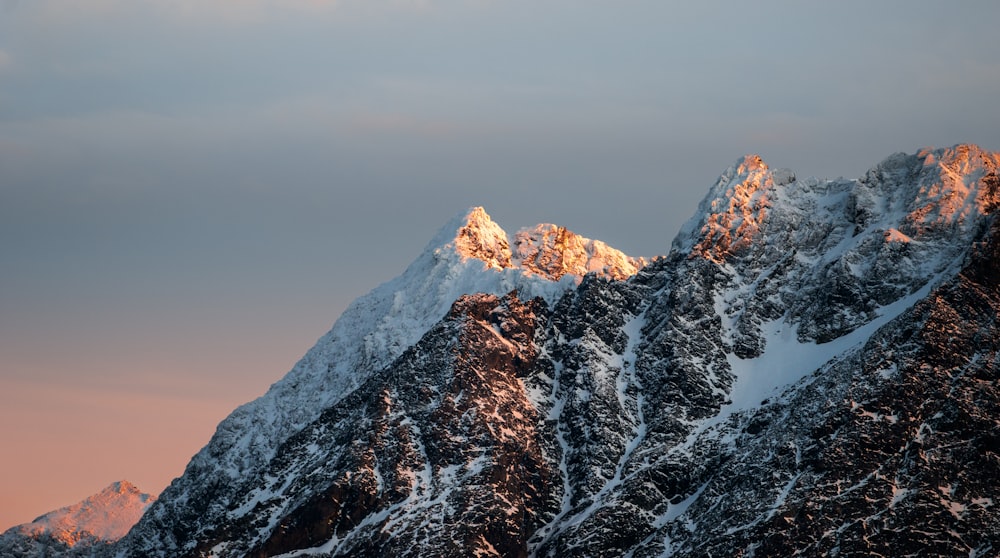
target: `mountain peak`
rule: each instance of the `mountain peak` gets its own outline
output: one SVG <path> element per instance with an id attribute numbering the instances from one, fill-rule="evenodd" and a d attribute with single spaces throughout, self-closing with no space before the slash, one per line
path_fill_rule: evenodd
<path id="1" fill-rule="evenodd" d="M 890 156 L 867 172 L 858 182 L 854 195 L 854 220 L 860 229 L 879 225 L 881 221 L 891 220 L 902 233 L 918 239 L 926 235 L 936 236 L 956 227 L 962 229 L 973 227 L 977 217 L 992 213 L 1000 203 L 1000 154 L 986 151 L 975 145 L 961 144 L 948 148 L 925 148 L 911 155 L 901 153 Z"/>
<path id="2" fill-rule="evenodd" d="M 730 254 L 740 252 L 752 243 L 765 219 L 775 197 L 774 188 L 795 182 L 796 178 L 793 172 L 787 169 L 771 169 L 759 155 L 751 154 L 740 158 L 721 175 L 702 202 L 695 217 L 682 228 L 678 241 L 688 240 L 691 244 L 686 247 L 691 253 L 720 263 Z"/>
<path id="3" fill-rule="evenodd" d="M 591 272 L 618 280 L 623 280 L 633 275 L 647 263 L 646 259 L 630 257 L 598 240 L 592 240 L 579 235 L 563 227 L 551 224 L 540 224 L 534 227 L 522 229 L 515 236 L 515 260 L 526 272 L 542 276 L 557 281 L 567 274 L 581 277 Z"/>
<path id="4" fill-rule="evenodd" d="M 142 492 L 134 485 L 127 480 L 114 482 L 99 492 L 75 504 L 49 512 L 28 523 L 11 528 L 5 535 L 12 534 L 38 539 L 48 536 L 70 547 L 82 542 L 112 542 L 122 538 L 139 519 L 156 497 Z"/>
<path id="5" fill-rule="evenodd" d="M 941 149 L 926 148 L 914 154 L 896 154 L 887 158 L 867 172 L 860 180 L 821 181 L 816 179 L 797 180 L 793 172 L 786 169 L 772 169 L 757 155 L 747 155 L 739 159 L 721 175 L 702 202 L 696 215 L 682 228 L 675 245 L 682 253 L 720 263 L 741 254 L 754 245 L 759 237 L 784 232 L 763 232 L 764 227 L 787 221 L 778 214 L 795 217 L 787 225 L 796 229 L 812 210 L 838 208 L 847 203 L 832 219 L 847 218 L 842 226 L 850 226 L 858 234 L 869 229 L 894 243 L 905 237 L 918 240 L 943 234 L 954 227 L 971 230 L 978 216 L 993 212 L 1000 204 L 1000 156 L 969 143 Z"/>
<path id="6" fill-rule="evenodd" d="M 928 203 L 936 203 L 941 206 L 939 216 L 952 221 L 971 211 L 977 211 L 982 214 L 989 214 L 1000 202 L 1000 178 L 997 173 L 1000 168 L 1000 153 L 989 152 L 973 144 L 959 144 L 949 148 L 938 149 L 926 148 L 918 152 L 915 156 L 922 162 L 925 169 L 934 168 L 929 181 L 935 184 L 926 185 L 921 191 Z"/>
<path id="7" fill-rule="evenodd" d="M 627 255 L 603 242 L 581 236 L 564 227 L 547 223 L 521 229 L 512 238 L 495 222 L 483 208 L 477 206 L 460 213 L 441 229 L 432 244 L 436 253 L 453 252 L 464 260 L 475 259 L 484 262 L 487 268 L 498 270 L 515 269 L 527 275 L 558 281 L 567 275 L 575 276 L 578 281 L 589 272 L 618 280 L 626 279 L 646 265 L 647 259 Z"/>
<path id="8" fill-rule="evenodd" d="M 735 165 L 736 173 L 741 175 L 750 173 L 754 171 L 765 171 L 769 169 L 769 167 L 758 154 L 748 154 L 738 159 Z"/>
<path id="9" fill-rule="evenodd" d="M 121 480 L 113 483 L 99 493 L 99 495 L 113 495 L 115 494 L 119 495 L 130 494 L 142 494 L 138 487 L 126 480 Z"/>
<path id="10" fill-rule="evenodd" d="M 496 269 L 503 269 L 511 267 L 511 251 L 506 232 L 494 222 L 482 207 L 476 206 L 467 211 L 463 219 L 464 223 L 458 230 L 454 240 L 456 252 L 464 258 L 474 258 L 483 261 L 488 267 Z"/>

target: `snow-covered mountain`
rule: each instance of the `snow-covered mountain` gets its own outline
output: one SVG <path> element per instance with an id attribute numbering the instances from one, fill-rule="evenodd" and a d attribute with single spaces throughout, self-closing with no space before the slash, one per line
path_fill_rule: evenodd
<path id="1" fill-rule="evenodd" d="M 117 556 L 631 556 L 995 555 L 1000 549 L 1000 399 L 998 391 L 1000 284 L 1000 155 L 962 145 L 888 157 L 858 180 L 797 179 L 792 171 L 771 169 L 757 156 L 745 156 L 722 174 L 664 257 L 647 263 L 548 224 L 508 236 L 478 207 L 448 223 L 404 274 L 356 301 L 298 365 L 265 396 L 236 410 L 133 530 L 112 549 Z"/>
<path id="2" fill-rule="evenodd" d="M 163 503 L 154 508 L 133 539 L 154 538 L 157 545 L 167 543 L 173 552 L 185 552 L 195 542 L 231 520 L 238 493 L 255 488 L 256 476 L 262 473 L 288 439 L 397 358 L 446 315 L 455 299 L 471 293 L 503 294 L 515 290 L 525 298 L 539 297 L 552 303 L 582 280 L 581 272 L 591 272 L 618 278 L 632 274 L 647 261 L 627 256 L 601 242 L 589 240 L 555 225 L 542 225 L 519 232 L 512 238 L 478 206 L 458 215 L 440 229 L 417 259 L 401 275 L 354 301 L 332 327 L 283 379 L 271 387 L 266 395 L 239 408 L 220 424 L 210 443 L 192 459 L 185 472 L 163 494 Z M 161 525 L 182 525 L 176 540 L 164 538 Z"/>
<path id="3" fill-rule="evenodd" d="M 156 497 L 143 493 L 128 481 L 118 481 L 96 494 L 91 496 L 76 504 L 47 513 L 28 523 L 13 527 L 0 535 L 0 555 L 9 558 L 64 555 L 69 556 L 89 556 L 124 536 L 136 523 Z"/>

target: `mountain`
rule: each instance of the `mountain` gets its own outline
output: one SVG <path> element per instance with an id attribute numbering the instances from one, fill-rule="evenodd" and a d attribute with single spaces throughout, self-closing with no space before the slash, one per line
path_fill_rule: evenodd
<path id="1" fill-rule="evenodd" d="M 220 424 L 210 443 L 193 458 L 183 474 L 161 495 L 162 505 L 156 506 L 128 541 L 141 554 L 165 547 L 168 554 L 189 552 L 200 539 L 214 537 L 214 532 L 231 521 L 243 493 L 258 490 L 258 477 L 279 454 L 280 448 L 297 432 L 319 418 L 321 413 L 361 386 L 372 375 L 390 365 L 447 314 L 454 300 L 468 293 L 502 294 L 515 290 L 528 297 L 539 297 L 552 303 L 582 280 L 581 273 L 590 272 L 615 278 L 627 276 L 646 264 L 646 260 L 627 256 L 601 242 L 583 238 L 559 226 L 543 224 L 508 236 L 480 207 L 459 214 L 440 229 L 421 254 L 399 277 L 379 286 L 350 305 L 333 326 L 282 380 L 272 386 L 264 396 L 237 409 Z"/>
<path id="2" fill-rule="evenodd" d="M 0 535 L 0 555 L 10 558 L 45 556 L 89 556 L 124 536 L 136 523 L 147 508 L 155 501 L 156 497 L 143 493 L 128 481 L 118 481 L 96 494 L 76 504 L 47 513 L 29 523 L 13 527 Z"/>
<path id="3" fill-rule="evenodd" d="M 111 549 L 116 556 L 857 556 L 991 556 L 1000 550 L 1000 410 L 998 389 L 1000 285 L 1000 155 L 969 145 L 889 156 L 858 180 L 799 179 L 789 170 L 771 169 L 757 156 L 744 156 L 721 175 L 663 258 L 641 261 L 548 224 L 509 237 L 478 207 L 449 223 L 402 275 L 355 302 L 300 363 L 262 398 L 236 410 L 130 533 Z"/>

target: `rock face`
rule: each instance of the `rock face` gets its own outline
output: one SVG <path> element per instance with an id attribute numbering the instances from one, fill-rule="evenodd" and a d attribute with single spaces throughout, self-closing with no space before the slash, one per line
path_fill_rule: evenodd
<path id="1" fill-rule="evenodd" d="M 551 304 L 583 279 L 567 269 L 557 273 L 539 273 L 535 267 L 524 266 L 511 250 L 512 239 L 480 208 L 473 208 L 449 221 L 401 276 L 380 286 L 352 303 L 334 325 L 284 378 L 275 384 L 264 396 L 237 409 L 220 424 L 210 443 L 191 460 L 183 476 L 169 486 L 158 504 L 121 546 L 128 548 L 126 555 L 183 555 L 193 553 L 204 541 L 219 537 L 216 532 L 227 527 L 240 508 L 239 494 L 256 489 L 256 478 L 278 457 L 285 442 L 375 375 L 389 366 L 445 316 L 456 299 L 466 294 L 487 293 L 501 296 L 515 289 L 525 299 L 539 297 Z M 618 273 L 623 261 L 642 266 L 644 260 L 629 257 L 607 246 L 565 231 L 566 242 L 556 245 L 537 244 L 532 254 L 545 261 L 584 260 L 588 268 Z"/>
<path id="2" fill-rule="evenodd" d="M 265 397 L 238 410 L 114 551 L 119 556 L 718 556 L 995 555 L 1000 549 L 1000 419 L 997 383 L 1000 360 L 1000 224 L 994 214 L 1000 200 L 999 156 L 970 145 L 889 157 L 858 180 L 799 180 L 788 170 L 772 170 L 756 155 L 741 159 L 720 177 L 665 257 L 647 263 L 547 224 L 509 237 L 478 208 L 449 224 L 405 274 L 356 302 L 302 362 Z"/>
<path id="3" fill-rule="evenodd" d="M 31 522 L 11 528 L 0 536 L 0 556 L 11 558 L 46 556 L 90 556 L 107 549 L 108 545 L 123 537 L 136 523 L 156 497 L 142 492 L 128 481 L 118 481 L 96 494 L 76 504 L 47 513 Z"/>
<path id="4" fill-rule="evenodd" d="M 567 275 L 582 277 L 589 273 L 595 273 L 601 276 L 619 280 L 628 279 L 649 262 L 643 258 L 630 257 L 598 240 L 591 240 L 577 235 L 563 227 L 550 224 L 542 224 L 530 229 L 525 229 L 516 233 L 515 240 L 514 261 L 528 272 L 556 281 Z"/>

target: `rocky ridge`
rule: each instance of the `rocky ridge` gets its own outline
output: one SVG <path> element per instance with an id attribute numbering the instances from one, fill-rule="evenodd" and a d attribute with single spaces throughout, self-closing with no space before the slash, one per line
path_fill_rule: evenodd
<path id="1" fill-rule="evenodd" d="M 313 406 L 290 421 L 282 408 L 264 416 L 288 429 L 266 435 L 240 409 L 115 551 L 118 556 L 598 556 L 945 555 L 988 556 L 1000 548 L 1000 518 L 994 510 L 1000 464 L 997 379 L 998 244 L 999 156 L 969 145 L 890 156 L 858 180 L 797 179 L 791 171 L 770 169 L 757 155 L 744 157 L 722 174 L 664 257 L 649 263 L 622 257 L 588 261 L 604 249 L 546 225 L 511 239 L 476 209 L 448 225 L 403 276 L 360 299 L 292 373 L 273 388 L 272 405 L 300 402 Z M 585 268 L 604 271 L 580 278 L 558 274 Z M 627 264 L 636 271 L 625 281 L 616 275 Z"/>
<path id="2" fill-rule="evenodd" d="M 756 157 L 744 158 L 723 175 L 701 206 L 704 211 L 681 230 L 668 262 L 645 269 L 632 282 L 657 290 L 644 314 L 643 341 L 636 346 L 637 401 L 650 402 L 619 460 L 620 473 L 609 479 L 610 490 L 577 507 L 587 515 L 570 522 L 564 535 L 540 543 L 537 555 L 677 556 L 740 555 L 893 554 L 906 547 L 930 555 L 981 552 L 994 546 L 997 518 L 988 516 L 979 524 L 994 536 L 972 530 L 971 541 L 923 547 L 918 543 L 903 544 L 906 520 L 896 520 L 896 533 L 876 543 L 855 531 L 843 536 L 839 528 L 879 515 L 879 507 L 903 510 L 897 501 L 859 492 L 837 498 L 824 509 L 827 528 L 812 539 L 792 537 L 789 523 L 797 519 L 805 527 L 820 525 L 815 514 L 795 515 L 794 502 L 820 507 L 828 501 L 807 492 L 806 474 L 829 493 L 831 482 L 837 494 L 879 472 L 852 458 L 877 449 L 891 459 L 894 448 L 905 446 L 903 431 L 872 442 L 870 425 L 860 424 L 850 437 L 841 437 L 831 416 L 854 413 L 853 420 L 894 422 L 891 410 L 942 397 L 938 405 L 969 406 L 939 387 L 932 393 L 896 393 L 904 367 L 914 380 L 936 365 L 927 362 L 930 348 L 892 336 L 928 327 L 916 311 L 958 282 L 972 291 L 957 298 L 978 298 L 982 289 L 960 279 L 985 263 L 983 247 L 992 243 L 999 157 L 970 146 L 890 157 L 858 181 L 793 181 L 789 171 L 771 171 Z M 996 364 L 989 342 L 950 346 L 942 343 L 937 352 L 953 351 L 991 375 Z M 953 311 L 953 320 L 937 325 L 956 332 L 968 319 L 973 330 L 992 329 L 989 307 Z M 977 461 L 978 475 L 989 475 L 997 465 L 996 456 Z M 972 500 L 991 503 L 993 488 L 981 482 Z M 937 528 L 969 534 L 970 526 L 942 520 Z M 894 229 L 912 232 L 911 246 L 900 249 Z M 830 462 L 841 463 L 835 475 L 816 470 Z M 941 198 L 963 211 L 937 210 Z M 979 426 L 995 433 L 998 422 L 989 418 Z M 968 464 L 952 460 L 947 466 L 953 474 Z M 903 516 L 914 522 L 924 510 L 911 509 Z M 905 483 L 915 468 L 897 475 L 897 483 Z M 927 540 L 950 539 L 939 531 Z M 857 410 L 881 407 L 880 414 Z M 974 421 L 962 417 L 963 429 Z M 957 177 L 947 169 L 964 169 Z"/>
<path id="3" fill-rule="evenodd" d="M 237 494 L 252 488 L 252 483 L 290 437 L 320 417 L 321 413 L 361 386 L 370 377 L 391 364 L 448 313 L 453 301 L 466 294 L 489 293 L 500 296 L 515 289 L 525 297 L 553 301 L 583 279 L 564 266 L 541 274 L 537 265 L 522 267 L 510 248 L 510 238 L 482 208 L 473 208 L 458 215 L 439 230 L 421 254 L 401 275 L 351 303 L 334 325 L 284 378 L 275 384 L 264 396 L 235 410 L 219 426 L 211 441 L 190 462 L 183 476 L 167 487 L 162 503 L 155 507 L 126 543 L 142 549 L 146 538 L 168 546 L 168 553 L 189 553 L 196 543 L 230 521 L 240 506 Z M 561 243 L 534 242 L 532 252 L 536 260 L 584 262 L 588 269 L 605 269 L 621 274 L 623 262 L 631 266 L 642 265 L 644 260 L 629 257 L 604 245 L 563 230 Z"/>

